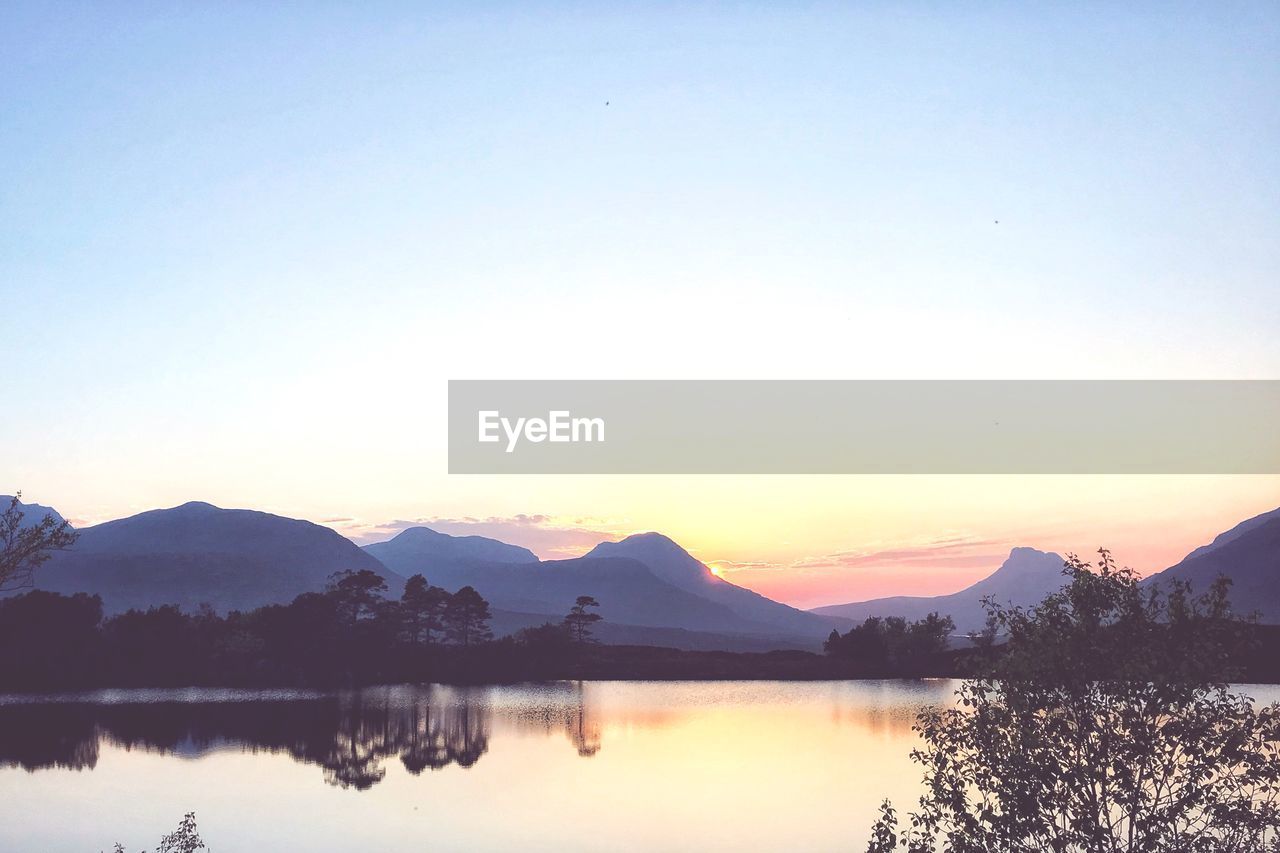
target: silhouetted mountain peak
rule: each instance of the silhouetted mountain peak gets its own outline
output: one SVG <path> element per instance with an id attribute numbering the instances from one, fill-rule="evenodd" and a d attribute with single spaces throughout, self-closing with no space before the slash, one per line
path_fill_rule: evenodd
<path id="1" fill-rule="evenodd" d="M 54 508 L 36 503 L 26 503 L 19 500 L 18 505 L 19 510 L 22 514 L 22 527 L 39 523 L 47 515 L 52 516 L 56 523 L 64 521 L 63 516 Z M 8 509 L 13 499 L 13 495 L 0 495 L 0 512 Z"/>
<path id="2" fill-rule="evenodd" d="M 646 549 L 656 553 L 661 551 L 670 554 L 689 556 L 689 552 L 669 537 L 656 531 L 650 531 L 631 534 L 616 542 L 603 542 L 598 544 L 594 550 L 608 551 L 617 549 L 626 550 Z"/>
<path id="3" fill-rule="evenodd" d="M 192 514 L 199 514 L 225 510 L 210 503 L 202 501 L 189 501 L 171 509 L 170 511 Z"/>
<path id="4" fill-rule="evenodd" d="M 1158 585 L 1172 579 L 1189 582 L 1194 592 L 1204 592 L 1219 574 L 1228 577 L 1232 583 L 1228 594 L 1234 608 L 1241 614 L 1256 613 L 1263 623 L 1280 624 L 1280 510 L 1274 510 L 1249 519 L 1218 536 L 1208 545 L 1199 547 L 1177 564 L 1143 580 L 1144 586 Z"/>
<path id="5" fill-rule="evenodd" d="M 674 586 L 725 606 L 741 617 L 781 630 L 803 633 L 825 633 L 831 629 L 833 623 L 775 601 L 718 577 L 705 565 L 672 539 L 656 531 L 631 535 L 617 542 L 602 542 L 588 553 L 586 558 L 629 558 L 642 564 L 659 578 Z"/>
<path id="6" fill-rule="evenodd" d="M 441 533 L 431 528 L 423 526 L 416 526 L 404 529 L 389 541 L 394 541 L 411 542 L 421 540 L 430 540 L 448 536 L 447 534 Z"/>
<path id="7" fill-rule="evenodd" d="M 718 580 L 707 567 L 672 539 L 658 532 L 645 532 L 630 535 L 617 542 L 601 542 L 585 556 L 592 557 L 629 557 L 646 564 L 658 576 L 671 581 L 686 581 L 692 578 Z"/>
<path id="8" fill-rule="evenodd" d="M 1002 604 L 1012 603 L 1020 605 L 1027 605 L 1036 603 L 1047 594 L 1060 588 L 1067 582 L 1063 574 L 1065 561 L 1059 554 L 1028 547 L 1014 547 L 1003 563 L 990 575 L 967 588 L 956 595 L 975 595 L 992 597 Z"/>
<path id="9" fill-rule="evenodd" d="M 647 531 L 629 535 L 618 543 L 607 543 L 610 544 L 619 544 L 623 542 L 642 543 L 652 543 L 658 545 L 662 545 L 676 550 L 685 551 L 675 541 L 661 533 L 654 531 Z"/>
<path id="10" fill-rule="evenodd" d="M 1280 507 L 1253 517 L 1242 522 L 1215 537 L 1211 543 L 1197 548 L 1185 557 L 1184 561 L 1199 557 L 1209 552 L 1222 547 L 1244 535 L 1272 521 L 1280 518 Z"/>
<path id="11" fill-rule="evenodd" d="M 364 550 L 404 576 L 423 572 L 435 584 L 441 569 L 481 562 L 525 564 L 538 563 L 538 557 L 528 549 L 482 536 L 453 536 L 420 525 L 403 530 L 390 540 L 364 546 Z"/>
<path id="12" fill-rule="evenodd" d="M 335 572 L 367 569 L 385 578 L 396 593 L 403 580 L 334 530 L 306 521 L 253 510 L 220 508 L 205 502 L 193 501 L 169 508 L 153 510 L 82 529 L 72 548 L 56 554 L 35 579 L 40 588 L 61 592 L 88 592 L 101 594 L 108 612 L 171 603 L 191 608 L 206 602 L 220 610 L 245 609 L 269 603 L 286 603 L 299 593 L 320 590 Z"/>
<path id="13" fill-rule="evenodd" d="M 1028 547 L 1014 547 L 999 568 L 986 577 L 958 592 L 934 597 L 900 596 L 815 608 L 812 612 L 843 617 L 859 622 L 871 616 L 899 616 L 910 619 L 918 619 L 933 611 L 952 617 L 961 632 L 982 627 L 987 615 L 982 600 L 989 598 L 1002 605 L 1031 606 L 1038 603 L 1047 595 L 1061 588 L 1067 582 L 1063 575 L 1064 561 L 1060 555 Z"/>
<path id="14" fill-rule="evenodd" d="M 1004 576 L 1041 576 L 1045 575 L 1060 576 L 1063 572 L 1065 561 L 1058 553 L 1046 552 L 1030 547 L 1020 546 L 1012 548 L 1008 556 L 1002 564 L 988 579 Z"/>

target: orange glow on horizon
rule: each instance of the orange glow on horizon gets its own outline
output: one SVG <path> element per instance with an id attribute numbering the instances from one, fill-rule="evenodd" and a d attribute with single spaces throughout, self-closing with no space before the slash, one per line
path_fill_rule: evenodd
<path id="1" fill-rule="evenodd" d="M 1280 476 L 609 476 L 411 477 L 413 470 L 346 487 L 341 478 L 303 494 L 309 477 L 255 479 L 252 486 L 191 485 L 186 477 L 136 493 L 100 495 L 98 480 L 79 479 L 73 487 L 32 489 L 24 496 L 73 518 L 103 520 L 198 499 L 226 508 L 257 509 L 324 524 L 362 544 L 392 537 L 403 525 L 422 524 L 452 535 L 481 535 L 528 548 L 543 559 L 563 559 L 586 554 L 601 541 L 617 541 L 636 531 L 657 531 L 671 538 L 722 578 L 793 606 L 805 608 L 896 595 L 936 595 L 954 592 L 993 572 L 1016 545 L 1093 559 L 1096 548 L 1106 546 L 1119 561 L 1145 575 L 1166 568 L 1241 521 L 1280 506 Z"/>

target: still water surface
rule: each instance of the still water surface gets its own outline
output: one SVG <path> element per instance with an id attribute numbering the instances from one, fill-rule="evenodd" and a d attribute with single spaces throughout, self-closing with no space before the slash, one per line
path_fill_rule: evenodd
<path id="1" fill-rule="evenodd" d="M 342 693 L 225 690 L 109 691 L 59 697 L 0 697 L 0 850 L 100 851 L 120 840 L 129 850 L 152 846 L 187 811 L 195 810 L 202 835 L 215 853 L 238 851 L 445 849 L 450 850 L 861 850 L 881 799 L 889 795 L 903 808 L 918 798 L 920 771 L 909 759 L 914 715 L 926 704 L 949 703 L 956 683 L 941 680 L 832 682 L 603 682 L 476 688 L 397 686 Z"/>

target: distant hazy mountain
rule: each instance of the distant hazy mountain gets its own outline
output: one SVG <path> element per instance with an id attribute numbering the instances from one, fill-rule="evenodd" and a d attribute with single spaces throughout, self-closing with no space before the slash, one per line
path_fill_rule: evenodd
<path id="1" fill-rule="evenodd" d="M 56 510 L 51 507 L 33 503 L 25 503 L 20 501 L 18 506 L 23 515 L 22 527 L 38 523 L 47 515 L 51 515 L 57 523 L 65 520 Z M 7 510 L 13 499 L 13 495 L 0 495 L 0 512 Z"/>
<path id="2" fill-rule="evenodd" d="M 1059 555 L 1025 547 L 1013 549 L 1004 563 L 990 576 L 956 593 L 932 597 L 899 596 L 817 608 L 811 612 L 847 618 L 859 623 L 871 616 L 896 616 L 917 620 L 934 611 L 954 619 L 958 632 L 978 631 L 985 625 L 986 613 L 981 601 L 988 597 L 1004 605 L 1027 606 L 1036 604 L 1049 594 L 1061 588 L 1066 582 L 1063 572 L 1064 560 Z"/>
<path id="3" fill-rule="evenodd" d="M 1214 539 L 1210 544 L 1196 549 L 1176 565 L 1144 580 L 1146 585 L 1159 584 L 1170 579 L 1188 580 L 1195 591 L 1203 591 L 1220 573 L 1232 579 L 1230 598 L 1234 609 L 1241 614 L 1257 612 L 1262 622 L 1271 624 L 1280 623 L 1280 508 L 1245 521 Z"/>
<path id="4" fill-rule="evenodd" d="M 775 626 L 741 617 L 728 608 L 668 584 L 639 562 L 631 559 L 586 557 L 568 560 L 526 563 L 466 563 L 442 564 L 426 573 L 429 581 L 453 591 L 463 585 L 471 585 L 495 607 L 506 610 L 545 615 L 556 622 L 565 615 L 578 595 L 592 595 L 601 603 L 600 614 L 611 623 L 741 634 L 782 634 Z"/>
<path id="5" fill-rule="evenodd" d="M 671 539 L 658 533 L 650 532 L 630 536 L 619 542 L 607 542 L 597 545 L 587 557 L 626 557 L 634 559 L 645 565 L 657 576 L 673 586 L 724 606 L 744 619 L 770 626 L 777 631 L 803 635 L 825 635 L 834 627 L 846 627 L 840 619 L 803 611 L 775 601 L 753 591 L 740 587 L 713 574 L 707 566 L 696 559 Z"/>
<path id="6" fill-rule="evenodd" d="M 496 630 L 560 619 L 578 595 L 595 595 L 607 622 L 600 634 L 615 641 L 662 642 L 692 648 L 768 645 L 799 646 L 872 615 L 920 618 L 932 611 L 952 616 L 961 632 L 980 629 L 985 621 L 982 598 L 1030 607 L 1065 583 L 1060 555 L 1017 547 L 994 574 L 957 593 L 933 597 L 894 597 L 800 611 L 719 578 L 671 539 L 656 533 L 637 534 L 615 543 L 602 543 L 581 559 L 541 562 L 527 549 L 478 536 L 454 537 L 421 527 L 405 530 L 391 540 L 360 548 L 327 527 L 256 511 L 219 509 L 206 503 L 193 502 L 80 529 L 74 548 L 56 554 L 36 575 L 39 588 L 66 593 L 85 592 L 101 594 L 107 612 L 170 603 L 192 609 L 205 601 L 221 611 L 288 602 L 302 592 L 322 589 L 331 573 L 369 568 L 387 579 L 393 595 L 398 595 L 405 576 L 422 572 L 431 583 L 453 590 L 472 584 L 496 609 Z M 1242 523 L 1144 583 L 1183 577 L 1202 589 L 1220 572 L 1234 578 L 1233 599 L 1240 611 L 1260 611 L 1264 622 L 1280 623 L 1280 513 L 1280 508 Z M 33 522 L 57 511 L 37 504 L 23 504 L 24 518 Z"/>
<path id="7" fill-rule="evenodd" d="M 36 573 L 37 587 L 63 593 L 87 592 L 101 595 L 107 613 L 170 603 L 193 609 L 205 601 L 218 610 L 247 609 L 269 603 L 286 603 L 302 592 L 322 590 L 329 575 L 342 570 L 370 569 L 386 578 L 396 595 L 404 580 L 335 531 L 315 524 L 256 511 L 221 509 L 206 503 L 192 502 L 174 508 L 156 510 L 78 530 L 79 539 L 70 550 L 58 553 Z"/>
<path id="8" fill-rule="evenodd" d="M 477 536 L 453 536 L 435 531 L 426 527 L 415 527 L 406 529 L 390 540 L 365 546 L 365 550 L 390 569 L 405 577 L 421 572 L 433 584 L 451 589 L 454 581 L 462 579 L 466 566 L 478 563 L 537 563 L 538 559 L 535 554 L 527 549 L 493 539 Z M 467 584 L 464 580 L 456 586 Z"/>
<path id="9" fill-rule="evenodd" d="M 1218 535 L 1211 543 L 1197 548 L 1188 554 L 1182 562 L 1197 558 L 1233 541 L 1245 534 L 1280 518 L 1280 507 L 1244 521 L 1227 531 Z"/>
<path id="10" fill-rule="evenodd" d="M 726 633 L 626 624 L 602 620 L 593 627 L 593 635 L 600 643 L 661 646 L 686 650 L 762 652 L 781 649 L 797 649 L 817 652 L 821 650 L 822 638 Z M 492 608 L 491 627 L 496 637 L 511 634 L 523 628 L 539 626 L 549 621 L 560 621 L 547 614 L 521 613 Z"/>
<path id="11" fill-rule="evenodd" d="M 364 549 L 403 576 L 421 572 L 433 584 L 452 590 L 471 584 L 495 607 L 560 619 L 578 595 L 594 595 L 601 603 L 601 614 L 612 624 L 702 632 L 805 637 L 824 635 L 831 627 L 831 621 L 777 603 L 719 579 L 672 541 L 657 534 L 645 534 L 597 547 L 584 558 L 542 562 L 529 550 L 482 537 L 454 537 L 421 527 L 408 529 L 389 541 L 368 546 Z"/>

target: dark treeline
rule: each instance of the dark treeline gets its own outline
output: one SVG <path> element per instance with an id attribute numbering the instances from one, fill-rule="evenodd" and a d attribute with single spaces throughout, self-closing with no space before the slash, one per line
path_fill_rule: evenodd
<path id="1" fill-rule="evenodd" d="M 689 652 L 657 647 L 599 645 L 592 640 L 592 628 L 599 620 L 596 599 L 585 595 L 568 605 L 565 618 L 494 640 L 488 603 L 470 586 L 451 593 L 413 576 L 398 599 L 388 597 L 385 582 L 369 571 L 336 574 L 325 592 L 299 595 L 292 603 L 220 615 L 206 608 L 190 614 L 170 605 L 105 617 L 98 597 L 35 591 L 0 601 L 0 689 L 10 691 L 59 690 L 92 687 L 262 686 L 341 686 L 395 682 L 492 683 L 538 680 L 606 678 L 670 678 L 811 679 L 890 676 L 941 676 L 958 674 L 956 657 L 945 651 L 945 634 L 933 620 L 925 630 L 904 622 L 905 645 L 890 630 L 884 655 L 853 642 L 870 629 L 854 629 L 827 656 L 791 650 L 765 653 Z"/>
<path id="2" fill-rule="evenodd" d="M 939 670 L 939 661 L 945 659 L 954 625 L 951 617 L 941 617 L 936 613 L 931 613 L 923 620 L 909 621 L 899 617 L 870 617 L 843 635 L 834 629 L 824 644 L 824 651 L 830 656 L 851 662 L 867 673 L 902 675 L 929 675 Z"/>
<path id="3" fill-rule="evenodd" d="M 370 571 L 335 574 L 325 592 L 301 594 L 292 603 L 220 615 L 205 607 L 191 614 L 169 605 L 104 617 L 99 597 L 82 594 L 67 596 L 38 590 L 0 601 L 0 689 L 39 690 L 100 686 L 271 685 L 337 685 L 430 680 L 463 682 L 516 680 L 538 674 L 554 663 L 572 662 L 592 642 L 590 626 L 597 617 L 586 609 L 599 605 L 588 595 L 566 605 L 566 619 L 495 641 L 489 628 L 490 606 L 471 586 L 452 593 L 430 585 L 419 575 L 410 578 L 400 599 L 388 598 L 385 581 Z"/>
<path id="4" fill-rule="evenodd" d="M 206 608 L 191 614 L 169 605 L 104 618 L 99 598 L 82 594 L 67 596 L 37 590 L 0 601 L 0 691 L 40 691 L 103 687 L 255 686 L 347 686 L 401 682 L 469 684 L 570 679 L 807 679 L 968 676 L 979 671 L 1000 648 L 947 649 L 951 620 L 933 614 L 920 621 L 872 618 L 843 634 L 834 631 L 825 644 L 825 656 L 796 650 L 763 653 L 697 652 L 646 646 L 608 646 L 591 641 L 597 601 L 586 595 L 567 605 L 565 618 L 494 640 L 489 627 L 489 604 L 470 586 L 450 593 L 414 576 L 400 598 L 389 598 L 383 580 L 370 572 L 336 574 L 326 592 L 301 594 L 292 603 L 221 615 Z M 1249 681 L 1280 681 L 1280 627 L 1251 626 L 1251 642 L 1242 644 L 1232 663 Z"/>

